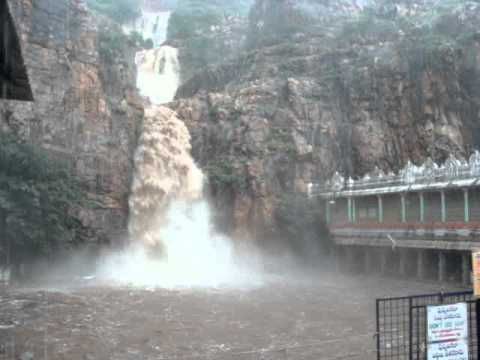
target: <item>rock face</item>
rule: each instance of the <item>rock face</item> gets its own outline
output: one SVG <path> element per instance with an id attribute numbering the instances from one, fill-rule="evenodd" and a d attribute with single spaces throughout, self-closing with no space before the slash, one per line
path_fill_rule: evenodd
<path id="1" fill-rule="evenodd" d="M 337 20 L 350 11 L 362 11 L 358 4 L 345 2 L 341 8 L 332 8 L 327 1 L 257 0 L 250 17 L 250 49 L 227 63 L 204 69 L 179 89 L 176 103 L 172 105 L 191 129 L 195 158 L 209 173 L 213 197 L 220 208 L 228 229 L 244 236 L 278 238 L 279 234 L 273 229 L 281 229 L 277 214 L 280 205 L 290 195 L 303 191 L 309 182 L 318 182 L 339 171 L 348 176 L 359 176 L 371 171 L 377 166 L 385 171 L 398 170 L 409 160 L 420 162 L 429 155 L 439 162 L 451 154 L 462 155 L 474 148 L 480 148 L 479 106 L 480 102 L 480 42 L 474 28 L 480 16 L 480 7 L 473 6 L 458 13 L 446 11 L 446 15 L 440 14 L 434 36 L 440 34 L 443 24 L 458 26 L 453 34 L 469 33 L 467 41 L 441 43 L 430 48 L 431 42 L 419 43 L 412 39 L 416 33 L 406 34 L 400 30 L 360 35 L 361 26 L 368 26 L 368 18 L 356 28 L 337 29 L 335 23 L 324 29 L 316 28 L 313 12 L 302 13 L 300 26 L 293 28 L 291 18 L 298 15 L 299 4 L 324 7 L 338 15 Z"/>
<path id="2" fill-rule="evenodd" d="M 126 230 L 128 210 L 128 198 L 137 133 L 143 117 L 143 108 L 138 98 L 135 82 L 134 50 L 128 51 L 128 47 L 122 48 L 115 57 L 107 56 L 109 44 L 107 40 L 99 38 L 99 34 L 104 36 L 111 30 L 106 26 L 99 31 L 99 25 L 87 10 L 85 2 L 80 0 L 12 0 L 8 2 L 18 30 L 34 99 L 31 103 L 9 101 L 3 104 L 3 113 L 0 124 L 2 130 L 14 133 L 26 141 L 36 144 L 50 151 L 52 155 L 68 160 L 89 191 L 93 206 L 82 210 L 80 217 L 85 227 L 92 230 L 89 236 L 91 241 L 108 242 L 118 240 Z"/>
<path id="3" fill-rule="evenodd" d="M 179 56 L 182 64 L 181 73 L 182 81 L 188 81 L 199 68 L 221 63 L 230 58 L 236 57 L 244 46 L 246 39 L 248 24 L 248 11 L 253 0 L 223 0 L 208 2 L 204 2 L 197 0 L 179 0 L 177 5 L 169 21 L 167 43 L 179 49 Z"/>

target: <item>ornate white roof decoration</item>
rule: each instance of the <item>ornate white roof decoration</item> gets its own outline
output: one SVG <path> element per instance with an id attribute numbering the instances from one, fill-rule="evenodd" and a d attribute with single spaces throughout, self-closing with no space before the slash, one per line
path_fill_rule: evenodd
<path id="1" fill-rule="evenodd" d="M 406 167 L 400 171 L 400 175 L 403 179 L 405 182 L 410 184 L 415 182 L 415 179 L 418 174 L 421 173 L 421 168 L 416 166 L 409 160 L 407 163 Z"/>
<path id="2" fill-rule="evenodd" d="M 354 186 L 355 182 L 352 177 L 349 177 L 347 183 L 348 188 L 352 188 Z"/>
<path id="3" fill-rule="evenodd" d="M 374 170 L 371 174 L 371 177 L 375 178 L 379 178 L 380 179 L 385 177 L 385 174 L 377 165 Z"/>
<path id="4" fill-rule="evenodd" d="M 480 152 L 476 151 L 470 156 L 468 162 L 463 158 L 457 158 L 452 153 L 441 166 L 435 163 L 431 158 L 427 158 L 423 164 L 418 166 L 408 161 L 405 167 L 396 174 L 392 172 L 386 174 L 380 169 L 376 167 L 373 172 L 365 174 L 361 179 L 353 179 L 350 177 L 346 181 L 342 175 L 336 172 L 332 179 L 322 185 L 316 184 L 312 184 L 311 189 L 311 194 L 330 195 L 334 195 L 338 193 L 347 192 L 357 195 L 369 193 L 375 194 L 375 190 L 379 193 L 388 193 L 406 191 L 418 191 L 432 189 L 439 189 L 451 187 L 464 187 L 480 185 Z"/>
<path id="5" fill-rule="evenodd" d="M 473 176 L 480 176 L 480 153 L 477 149 L 470 157 L 469 160 L 469 164 L 472 177 Z"/>
<path id="6" fill-rule="evenodd" d="M 437 164 L 433 161 L 431 157 L 428 157 L 423 165 L 423 172 L 424 176 L 429 177 L 434 177 L 436 172 L 438 169 L 439 168 Z"/>
<path id="7" fill-rule="evenodd" d="M 458 176 L 459 174 L 459 170 L 462 165 L 461 161 L 457 159 L 451 154 L 444 164 L 443 167 L 445 174 L 446 175 L 453 178 Z"/>
<path id="8" fill-rule="evenodd" d="M 340 175 L 339 172 L 336 172 L 331 180 L 331 186 L 334 191 L 339 191 L 343 189 L 345 185 L 345 178 Z"/>

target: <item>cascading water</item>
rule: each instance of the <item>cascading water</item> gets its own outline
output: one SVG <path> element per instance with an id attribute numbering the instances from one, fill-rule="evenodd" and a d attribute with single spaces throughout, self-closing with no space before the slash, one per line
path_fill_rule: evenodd
<path id="1" fill-rule="evenodd" d="M 162 104 L 170 102 L 174 97 L 180 81 L 179 76 L 180 66 L 178 60 L 178 50 L 170 46 L 161 46 L 160 48 L 142 51 L 137 53 L 136 60 L 138 74 L 137 79 L 137 86 L 143 96 L 148 97 L 153 104 Z"/>
<path id="2" fill-rule="evenodd" d="M 151 105 L 146 109 L 143 130 L 135 156 L 135 172 L 129 204 L 130 210 L 129 230 L 132 246 L 124 253 L 108 258 L 102 269 L 102 275 L 106 278 L 135 285 L 170 287 L 196 286 L 247 285 L 258 284 L 259 278 L 256 272 L 245 271 L 246 266 L 240 266 L 235 260 L 231 243 L 228 239 L 215 233 L 211 225 L 210 211 L 207 202 L 203 197 L 203 175 L 191 156 L 190 135 L 185 125 L 172 110 L 160 105 L 172 100 L 179 85 L 179 71 L 178 50 L 167 45 L 159 48 L 140 52 L 137 56 L 138 75 L 137 84 L 142 94 L 150 99 Z"/>
<path id="3" fill-rule="evenodd" d="M 135 157 L 135 175 L 132 187 L 132 194 L 129 201 L 130 209 L 130 221 L 129 228 L 130 234 L 135 241 L 139 241 L 151 248 L 159 248 L 164 253 L 162 228 L 168 223 L 165 218 L 165 214 L 171 202 L 193 202 L 202 198 L 203 175 L 194 162 L 190 154 L 190 135 L 184 123 L 178 119 L 173 111 L 167 108 L 158 106 L 152 106 L 146 110 L 143 130 Z"/>

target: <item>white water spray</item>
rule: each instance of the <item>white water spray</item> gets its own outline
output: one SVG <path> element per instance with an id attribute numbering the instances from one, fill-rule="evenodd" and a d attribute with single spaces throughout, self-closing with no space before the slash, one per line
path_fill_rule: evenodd
<path id="1" fill-rule="evenodd" d="M 151 39 L 153 42 L 154 48 L 158 48 L 165 42 L 167 33 L 168 23 L 171 14 L 170 11 L 155 11 L 152 9 L 142 9 L 140 16 L 132 22 L 127 24 L 123 27 L 125 32 L 130 33 L 134 31 L 142 34 L 144 39 Z"/>
<path id="2" fill-rule="evenodd" d="M 138 72 L 137 81 L 137 86 L 143 96 L 148 97 L 153 104 L 163 104 L 172 101 L 179 85 L 179 80 L 180 67 L 178 59 L 178 49 L 168 46 L 163 46 L 157 49 L 145 50 L 137 53 L 136 62 Z"/>
<path id="3" fill-rule="evenodd" d="M 208 203 L 203 197 L 203 175 L 191 156 L 190 135 L 185 125 L 172 110 L 159 105 L 172 100 L 179 85 L 179 73 L 178 50 L 169 46 L 163 46 L 157 49 L 143 51 L 137 55 L 138 78 L 137 85 L 143 95 L 149 98 L 153 105 L 146 109 L 143 130 L 135 157 L 135 173 L 130 200 L 130 212 L 129 229 L 132 246 L 122 253 L 108 258 L 101 268 L 100 274 L 102 278 L 132 285 L 163 287 L 188 287 L 249 286 L 259 284 L 258 272 L 252 262 L 239 264 L 235 257 L 231 241 L 215 232 L 212 225 Z"/>
<path id="4" fill-rule="evenodd" d="M 228 239 L 215 233 L 211 223 L 209 207 L 203 196 L 203 175 L 194 162 L 190 154 L 190 136 L 184 123 L 178 119 L 175 112 L 165 107 L 153 105 L 146 112 L 143 131 L 135 157 L 135 173 L 130 200 L 130 219 L 129 228 L 133 246 L 123 253 L 109 258 L 103 269 L 102 276 L 118 282 L 141 286 L 180 287 L 209 287 L 250 285 L 259 283 L 258 276 L 242 267 L 235 260 L 232 244 Z"/>

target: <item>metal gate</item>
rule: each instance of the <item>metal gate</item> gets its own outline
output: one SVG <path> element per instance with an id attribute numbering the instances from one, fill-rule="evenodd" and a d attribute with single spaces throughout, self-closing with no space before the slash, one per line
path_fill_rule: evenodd
<path id="1" fill-rule="evenodd" d="M 427 306 L 432 305 L 452 304 L 462 302 L 467 303 L 469 322 L 469 360 L 480 360 L 477 338 L 477 324 L 480 325 L 480 321 L 477 321 L 477 316 L 480 316 L 480 310 L 477 314 L 477 301 L 473 296 L 473 291 L 462 292 L 427 294 L 414 296 L 376 299 L 376 338 L 377 360 L 393 359 L 398 360 L 427 360 L 426 343 L 426 312 Z"/>

